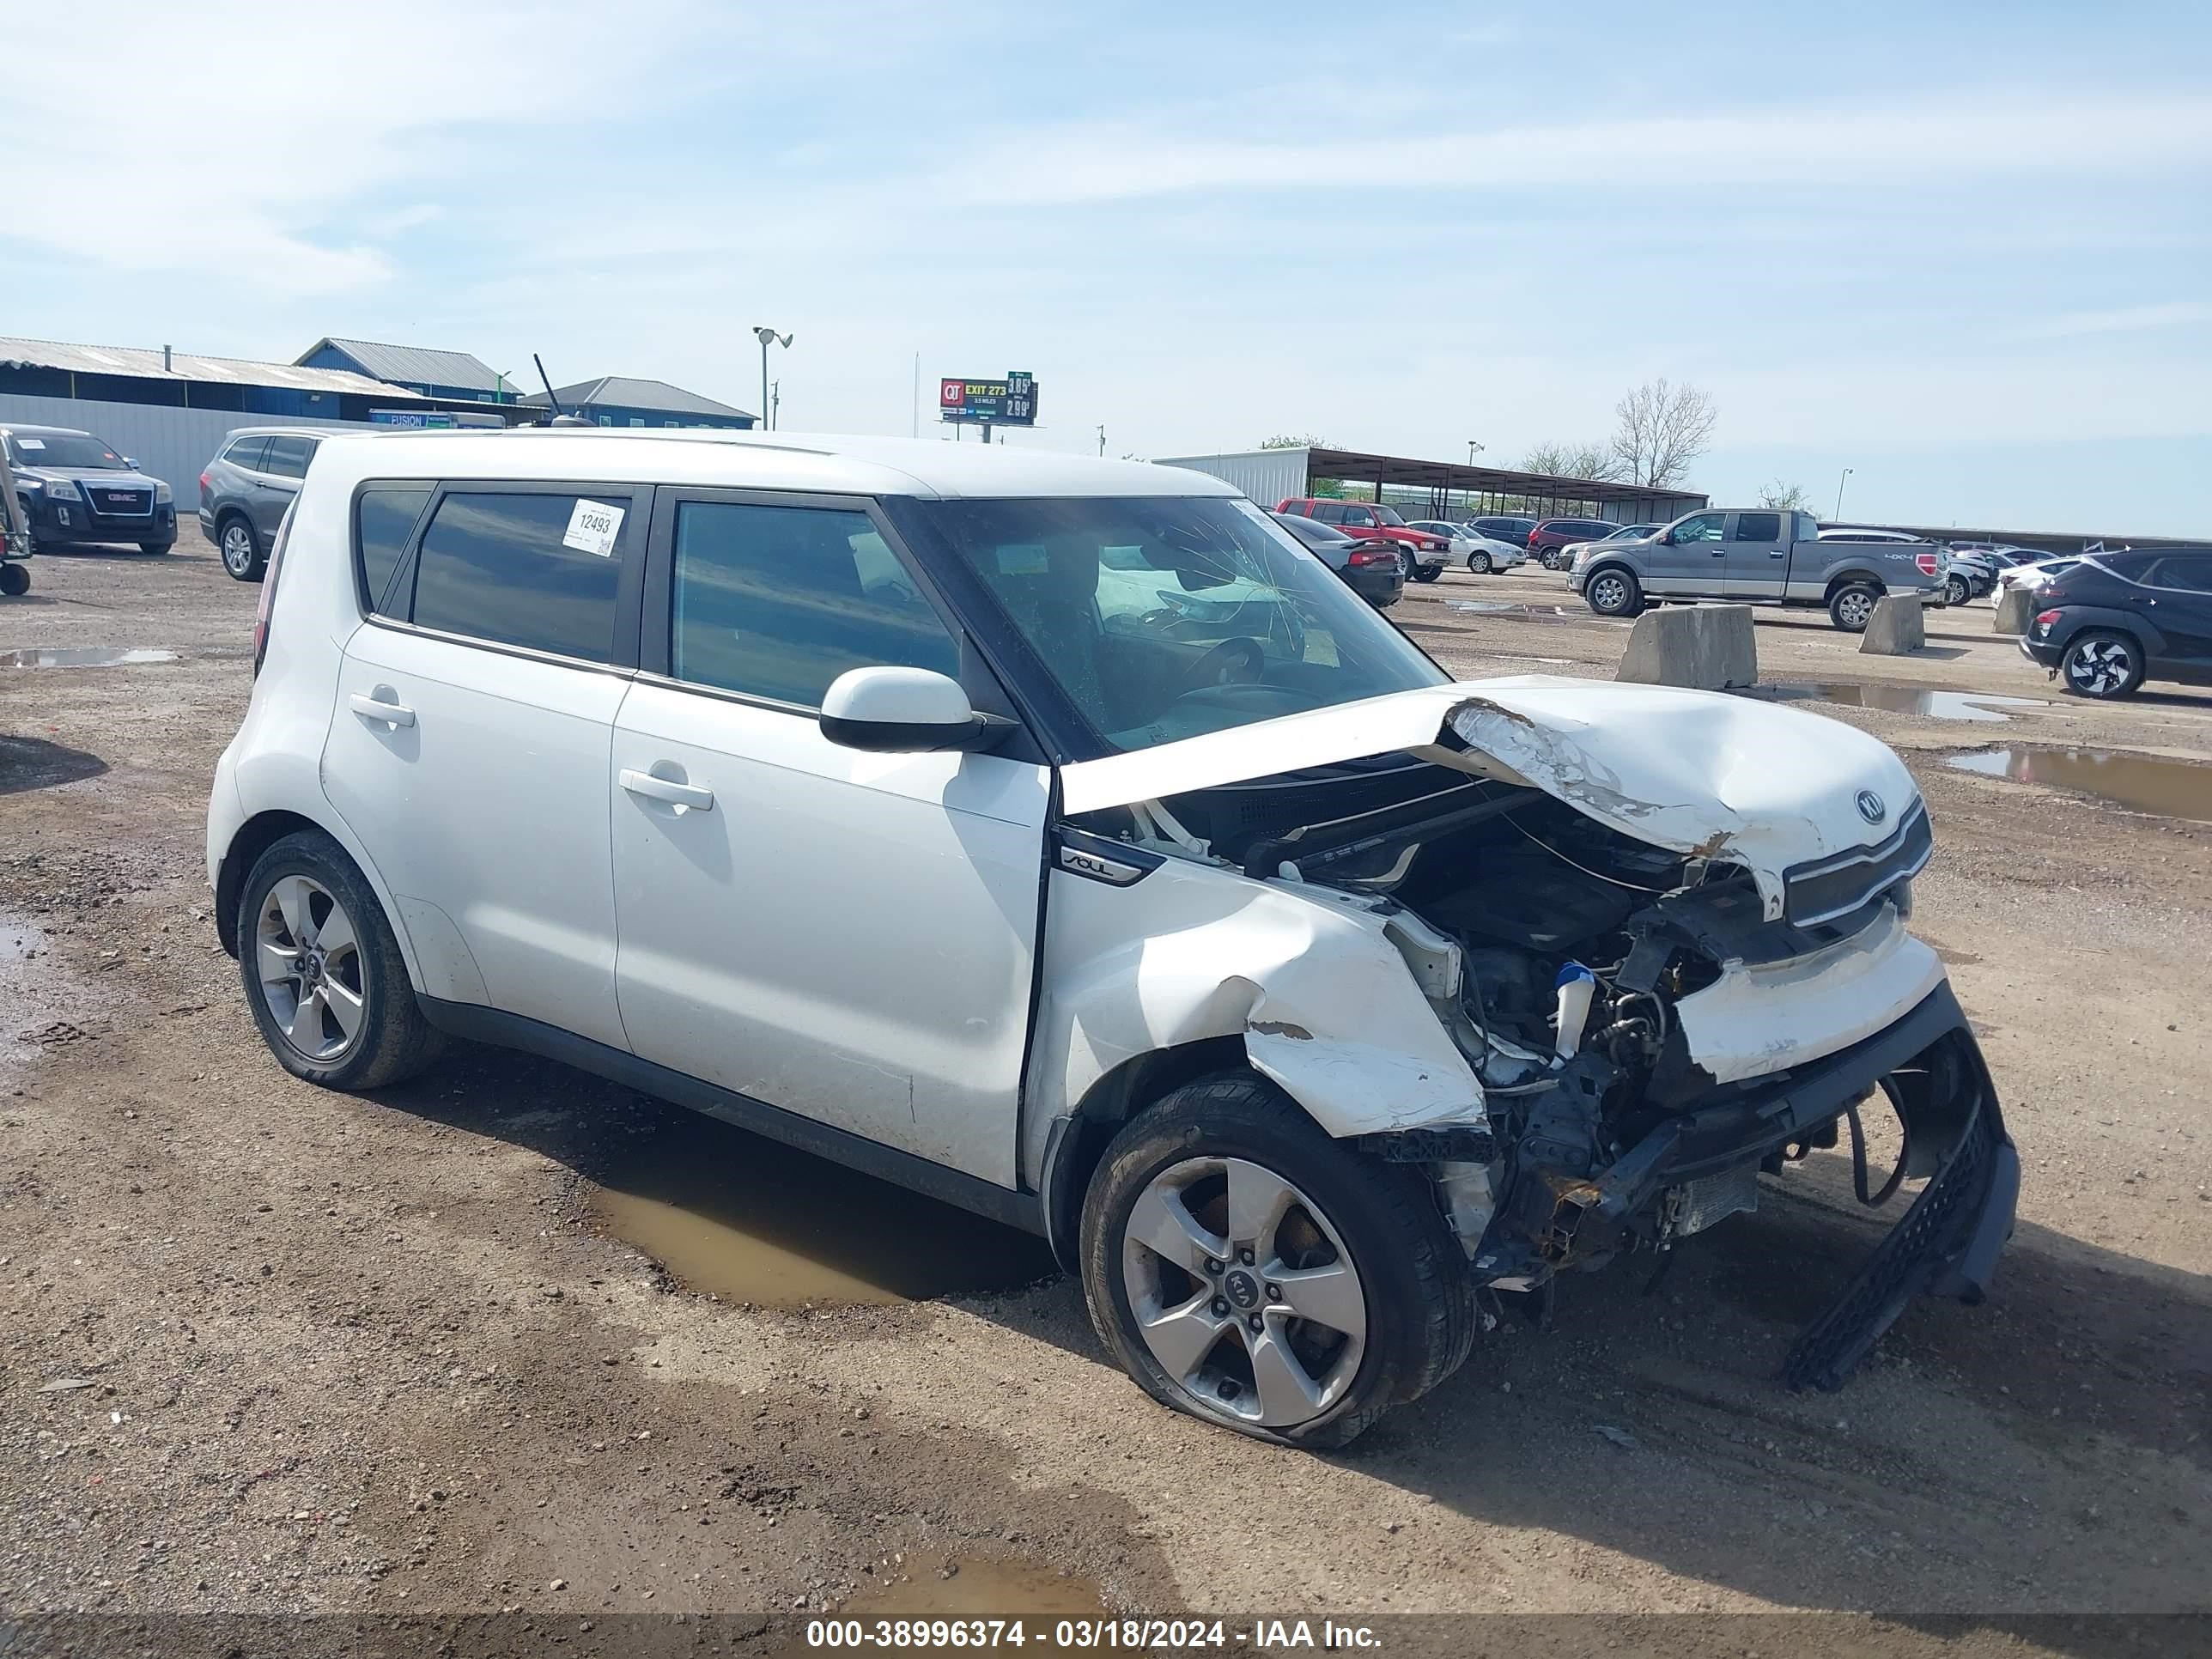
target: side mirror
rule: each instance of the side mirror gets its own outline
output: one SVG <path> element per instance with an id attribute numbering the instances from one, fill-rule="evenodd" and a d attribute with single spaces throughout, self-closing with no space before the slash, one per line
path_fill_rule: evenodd
<path id="1" fill-rule="evenodd" d="M 126 456 L 122 458 L 125 469 L 134 471 L 138 471 L 140 464 L 137 459 Z"/>
<path id="2" fill-rule="evenodd" d="M 824 695 L 818 722 L 824 736 L 840 745 L 872 752 L 912 753 L 971 750 L 986 746 L 999 724 L 975 714 L 960 684 L 942 672 L 909 667 L 873 666 L 849 670 L 833 682 Z"/>

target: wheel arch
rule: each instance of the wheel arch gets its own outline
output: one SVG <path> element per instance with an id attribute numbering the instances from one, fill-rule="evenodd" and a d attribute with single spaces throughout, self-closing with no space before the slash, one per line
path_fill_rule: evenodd
<path id="1" fill-rule="evenodd" d="M 1881 592 L 1887 592 L 1887 582 L 1880 575 L 1868 569 L 1854 568 L 1832 574 L 1827 580 L 1822 593 L 1822 604 L 1830 603 L 1839 591 L 1850 586 L 1870 586 Z"/>
<path id="2" fill-rule="evenodd" d="M 1069 1273 L 1079 1273 L 1077 1253 L 1082 1210 L 1092 1175 L 1115 1135 L 1132 1117 L 1176 1089 L 1204 1076 L 1237 1070 L 1256 1076 L 1239 1037 L 1224 1035 L 1198 1039 L 1133 1056 L 1097 1078 L 1067 1116 L 1061 1120 L 1048 1152 L 1041 1196 L 1047 1239 L 1058 1262 Z"/>
<path id="3" fill-rule="evenodd" d="M 245 880 L 253 866 L 268 848 L 289 835 L 305 831 L 319 833 L 332 841 L 368 885 L 391 927 L 414 989 L 423 989 L 422 975 L 400 908 L 374 868 L 343 830 L 291 810 L 271 808 L 252 815 L 234 832 L 219 866 L 216 884 L 215 918 L 221 943 L 232 957 L 239 955 L 238 926 Z"/>
<path id="4" fill-rule="evenodd" d="M 2045 643 L 2063 654 L 2082 633 L 2092 631 L 2116 632 L 2130 637 L 2144 654 L 2145 666 L 2167 654 L 2165 638 L 2147 619 L 2133 613 L 2105 607 L 2066 607 L 2067 615 Z"/>

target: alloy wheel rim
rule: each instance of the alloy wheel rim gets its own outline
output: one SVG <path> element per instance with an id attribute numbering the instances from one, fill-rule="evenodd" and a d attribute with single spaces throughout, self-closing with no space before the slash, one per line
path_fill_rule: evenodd
<path id="1" fill-rule="evenodd" d="M 222 553 L 226 565 L 234 570 L 244 570 L 250 562 L 252 556 L 251 537 L 243 526 L 234 523 L 225 530 L 222 540 Z"/>
<path id="2" fill-rule="evenodd" d="M 364 1030 L 365 982 L 357 934 L 346 911 L 327 888 L 307 876 L 294 874 L 280 878 L 264 895 L 256 921 L 255 961 L 265 1005 L 288 1045 L 304 1058 L 324 1064 L 338 1059 L 353 1047 Z"/>
<path id="3" fill-rule="evenodd" d="M 2124 646 L 2115 641 L 2092 641 L 2085 643 L 2075 652 L 2069 676 L 2081 689 L 2100 695 L 2108 695 L 2123 684 L 2132 668 L 2131 656 Z"/>
<path id="4" fill-rule="evenodd" d="M 1600 610 L 1610 611 L 1619 608 L 1626 600 L 1626 585 L 1618 576 L 1601 576 L 1593 586 L 1593 596 Z"/>
<path id="5" fill-rule="evenodd" d="M 1182 1160 L 1157 1173 L 1140 1193 L 1122 1230 L 1123 1277 L 1139 1334 L 1162 1370 L 1199 1413 L 1243 1425 L 1282 1431 L 1314 1420 L 1340 1403 L 1358 1374 L 1365 1347 L 1367 1315 L 1364 1288 L 1352 1255 L 1332 1222 L 1305 1193 L 1267 1167 L 1243 1158 L 1204 1157 Z"/>
<path id="6" fill-rule="evenodd" d="M 1838 607 L 1847 627 L 1863 627 L 1870 618 L 1873 607 L 1872 602 L 1863 593 L 1854 592 L 1844 596 Z"/>

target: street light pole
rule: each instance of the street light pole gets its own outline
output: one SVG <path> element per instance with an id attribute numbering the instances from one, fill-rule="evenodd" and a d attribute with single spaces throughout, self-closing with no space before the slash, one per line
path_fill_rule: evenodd
<path id="1" fill-rule="evenodd" d="M 779 334 L 774 328 L 756 326 L 753 331 L 761 345 L 762 364 L 762 418 L 772 430 L 774 423 L 773 414 L 771 410 L 769 376 L 769 349 L 771 343 L 779 343 L 787 349 L 791 345 L 793 336 L 789 333 Z"/>
<path id="2" fill-rule="evenodd" d="M 1475 455 L 1486 447 L 1478 441 L 1468 440 L 1468 465 L 1474 465 Z"/>
<path id="3" fill-rule="evenodd" d="M 1844 485 L 1854 469 L 1846 466 L 1842 471 L 1839 480 L 1834 516 L 1837 520 L 1840 520 L 1842 502 L 1844 498 Z"/>
<path id="4" fill-rule="evenodd" d="M 1106 444 L 1106 428 L 1102 422 L 1097 428 L 1098 438 L 1098 454 L 1102 459 L 1105 453 Z"/>

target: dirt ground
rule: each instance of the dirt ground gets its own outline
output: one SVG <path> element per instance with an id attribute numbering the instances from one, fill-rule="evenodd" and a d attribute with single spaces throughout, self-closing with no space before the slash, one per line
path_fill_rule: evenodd
<path id="1" fill-rule="evenodd" d="M 2212 759 L 2212 696 L 2159 692 L 2113 709 L 2063 698 L 1990 626 L 1987 605 L 1936 616 L 1923 657 L 1865 658 L 1818 617 L 1760 617 L 1762 678 L 1961 689 L 2043 700 L 1999 725 L 1808 703 L 1897 745 L 1927 793 L 1939 838 L 1913 925 L 1941 948 L 1983 1042 L 2026 1167 L 2020 1225 L 1986 1306 L 1917 1306 L 1844 1392 L 1793 1396 L 1772 1379 L 1785 1344 L 1882 1225 L 1853 1212 L 1844 1160 L 1828 1153 L 1766 1187 L 1762 1210 L 1695 1239 L 1654 1293 L 1627 1273 L 1564 1283 L 1553 1331 L 1492 1330 L 1457 1377 L 1340 1455 L 1274 1451 L 1162 1412 L 1103 1361 L 1072 1285 L 1027 1241 L 963 1219 L 554 1065 L 471 1049 L 418 1084 L 363 1099 L 291 1082 L 263 1049 L 209 922 L 201 842 L 207 779 L 246 702 L 254 599 L 190 532 L 172 556 L 42 556 L 29 597 L 0 603 L 0 647 L 151 648 L 174 660 L 0 671 L 0 1609 L 376 1613 L 520 1608 L 533 1614 L 939 1608 L 1358 1614 L 1847 1609 L 1896 1616 L 2207 1610 L 2212 1549 L 2212 825 L 1951 768 L 1946 754 L 2014 740 Z M 1456 673 L 1610 672 L 1626 631 L 1582 613 L 1559 576 L 1531 569 L 1413 590 L 1394 618 Z M 763 1308 L 700 1271 L 680 1281 L 607 1229 L 643 1212 L 693 1255 L 718 1235 L 835 1271 Z M 931 1250 L 939 1227 L 969 1227 L 972 1249 Z"/>

